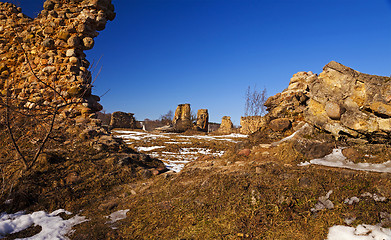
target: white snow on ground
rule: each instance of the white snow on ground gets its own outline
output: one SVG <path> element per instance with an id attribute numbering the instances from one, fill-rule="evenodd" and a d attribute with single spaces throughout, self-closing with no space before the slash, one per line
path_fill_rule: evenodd
<path id="1" fill-rule="evenodd" d="M 67 220 L 62 219 L 58 214 L 63 213 L 72 214 L 62 209 L 59 209 L 49 214 L 43 211 L 35 212 L 31 214 L 26 214 L 23 212 L 18 212 L 14 214 L 10 214 L 2 213 L 0 216 L 0 238 L 4 237 L 5 235 L 19 232 L 24 230 L 33 225 L 38 225 L 42 227 L 41 232 L 31 237 L 25 238 L 23 239 L 28 240 L 60 240 L 69 239 L 65 235 L 70 232 L 73 226 L 81 223 L 87 221 L 86 217 L 80 216 L 77 215 Z"/>
<path id="2" fill-rule="evenodd" d="M 192 144 L 192 142 L 164 142 L 167 144 Z"/>
<path id="3" fill-rule="evenodd" d="M 201 148 L 182 148 L 179 154 L 194 154 L 192 155 L 200 154 L 207 155 L 218 156 L 222 156 L 224 153 L 224 151 L 218 151 L 215 153 L 213 153 L 211 149 Z"/>
<path id="4" fill-rule="evenodd" d="M 207 141 L 214 140 L 225 141 L 234 142 L 238 142 L 232 139 L 233 138 L 247 138 L 248 136 L 249 135 L 237 134 L 230 134 L 228 135 L 193 135 L 189 136 L 183 135 L 178 135 L 178 137 L 189 139 L 193 138 L 203 140 L 209 140 Z"/>
<path id="5" fill-rule="evenodd" d="M 165 148 L 165 146 L 153 146 L 151 147 L 136 147 L 137 151 L 151 151 L 157 149 Z"/>
<path id="6" fill-rule="evenodd" d="M 344 203 L 351 205 L 354 203 L 357 203 L 361 200 L 357 197 L 354 196 L 350 198 L 346 198 L 344 201 Z"/>
<path id="7" fill-rule="evenodd" d="M 159 138 L 167 138 L 166 144 L 192 144 L 191 140 L 194 139 L 209 141 L 213 140 L 218 141 L 238 142 L 239 138 L 247 138 L 248 135 L 239 134 L 219 135 L 193 135 L 189 136 L 172 133 L 163 133 L 159 134 L 128 130 L 114 130 L 113 133 L 115 133 L 117 137 L 122 138 L 125 142 L 134 146 L 137 151 L 146 152 L 151 156 L 160 159 L 165 163 L 167 168 L 173 171 L 178 172 L 183 169 L 185 164 L 196 159 L 201 155 L 206 155 L 220 157 L 226 152 L 224 151 L 215 151 L 211 149 L 190 147 L 186 148 L 182 148 L 177 152 L 172 152 L 164 151 L 160 152 L 155 150 L 164 148 L 167 146 L 154 146 L 150 147 L 142 146 L 142 143 Z"/>
<path id="8" fill-rule="evenodd" d="M 388 161 L 380 164 L 362 163 L 354 163 L 348 160 L 347 159 L 342 153 L 342 148 L 337 148 L 339 149 L 334 149 L 332 153 L 322 158 L 318 159 L 314 159 L 307 162 L 300 163 L 299 166 L 304 166 L 312 164 L 327 166 L 332 167 L 346 168 L 356 170 L 366 171 L 381 172 L 391 172 L 391 161 Z"/>
<path id="9" fill-rule="evenodd" d="M 117 134 L 117 137 L 124 139 L 128 139 L 139 140 L 151 138 L 151 139 L 162 138 L 169 138 L 169 137 L 165 135 L 170 135 L 168 134 L 153 134 L 145 132 L 132 131 L 122 130 L 114 130 L 113 133 Z"/>
<path id="10" fill-rule="evenodd" d="M 305 123 L 302 127 L 289 136 L 284 138 L 279 141 L 271 143 L 270 146 L 278 146 L 279 144 L 292 139 L 297 134 L 304 130 L 305 128 L 309 127 L 308 123 Z"/>
<path id="11" fill-rule="evenodd" d="M 339 225 L 336 225 L 330 228 L 329 231 L 327 240 L 391 240 L 391 229 L 383 228 L 379 226 L 361 224 L 356 227 L 357 228 Z"/>
<path id="12" fill-rule="evenodd" d="M 191 162 L 189 161 L 171 161 L 169 160 L 165 162 L 167 163 L 166 167 L 170 170 L 176 172 L 180 172 L 184 167 L 186 163 Z"/>
<path id="13" fill-rule="evenodd" d="M 111 224 L 123 219 L 125 219 L 127 216 L 126 215 L 129 210 L 130 212 L 130 209 L 125 209 L 127 210 L 120 210 L 112 213 L 108 216 L 105 217 L 111 219 L 107 222 L 105 223 Z"/>

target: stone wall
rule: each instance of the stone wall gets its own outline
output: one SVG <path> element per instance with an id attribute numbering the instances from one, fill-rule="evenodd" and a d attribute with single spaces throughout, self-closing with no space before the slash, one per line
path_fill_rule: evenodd
<path id="1" fill-rule="evenodd" d="M 265 125 L 265 119 L 261 116 L 249 116 L 245 117 L 241 117 L 240 124 L 241 126 L 240 133 L 245 134 L 251 134 L 257 131 L 263 126 Z"/>
<path id="2" fill-rule="evenodd" d="M 16 137 L 15 143 L 27 153 L 33 152 L 40 148 L 40 143 L 47 139 L 47 144 L 53 147 L 57 144 L 64 148 L 73 142 L 81 142 L 99 150 L 111 148 L 118 150 L 119 142 L 113 138 L 107 130 L 101 126 L 101 121 L 97 119 L 96 112 L 103 108 L 99 103 L 99 97 L 91 94 L 92 81 L 89 62 L 84 51 L 94 47 L 94 38 L 98 36 L 98 32 L 104 29 L 107 21 L 115 19 L 114 7 L 109 0 L 47 0 L 44 4 L 44 8 L 36 19 L 32 19 L 23 14 L 21 9 L 10 3 L 0 2 L 0 137 L 2 141 L 0 149 L 15 149 L 10 140 L 12 136 L 5 131 L 5 126 L 9 125 Z M 16 155 L 10 154 L 3 159 L 12 158 Z M 31 141 L 25 139 L 36 139 Z"/>
<path id="3" fill-rule="evenodd" d="M 0 3 L 0 56 L 2 60 L 0 64 L 0 88 L 2 96 L 8 94 L 19 101 L 17 105 L 32 109 L 41 104 L 55 106 L 62 105 L 61 111 L 64 115 L 71 116 L 83 115 L 87 116 L 102 109 L 102 106 L 98 103 L 99 97 L 91 94 L 91 74 L 89 70 L 90 64 L 84 51 L 94 47 L 94 38 L 98 36 L 98 32 L 104 29 L 107 21 L 115 18 L 114 8 L 110 0 L 49 0 L 44 3 L 44 9 L 37 18 L 32 19 L 23 14 L 21 9 L 10 3 Z"/>
<path id="4" fill-rule="evenodd" d="M 391 132 L 391 78 L 361 73 L 339 63 L 332 61 L 324 67 L 322 72 L 318 75 L 311 72 L 300 72 L 294 75 L 291 80 L 288 88 L 281 93 L 269 98 L 265 104 L 269 112 L 265 117 L 267 122 L 279 118 L 286 118 L 294 125 L 295 122 L 304 121 L 318 128 L 331 133 L 336 137 L 346 136 L 354 138 L 360 138 L 373 141 L 379 141 L 388 140 Z"/>
<path id="5" fill-rule="evenodd" d="M 110 128 L 125 128 L 136 129 L 137 127 L 136 120 L 133 113 L 127 113 L 118 111 L 111 114 Z"/>

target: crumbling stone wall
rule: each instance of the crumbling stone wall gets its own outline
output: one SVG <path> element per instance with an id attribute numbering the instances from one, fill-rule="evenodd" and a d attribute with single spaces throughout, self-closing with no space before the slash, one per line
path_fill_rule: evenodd
<path id="1" fill-rule="evenodd" d="M 208 109 L 199 109 L 197 113 L 196 130 L 206 132 L 208 132 L 208 128 L 209 118 Z"/>
<path id="2" fill-rule="evenodd" d="M 269 98 L 265 104 L 269 112 L 265 117 L 265 121 L 269 123 L 272 119 L 283 118 L 288 119 L 294 127 L 295 122 L 304 121 L 314 126 L 332 134 L 336 137 L 347 136 L 354 138 L 360 138 L 373 141 L 381 141 L 388 140 L 391 132 L 391 78 L 361 73 L 339 63 L 332 61 L 324 67 L 322 72 L 318 75 L 311 72 L 299 72 L 293 76 L 287 89 L 281 93 Z"/>
<path id="3" fill-rule="evenodd" d="M 245 134 L 251 134 L 259 130 L 265 123 L 265 119 L 261 116 L 248 116 L 246 117 L 241 117 L 240 124 L 241 126 L 240 133 Z"/>
<path id="4" fill-rule="evenodd" d="M 175 114 L 173 120 L 173 127 L 178 131 L 184 131 L 192 128 L 191 115 L 191 111 L 190 104 L 179 104 L 175 112 Z"/>
<path id="5" fill-rule="evenodd" d="M 233 124 L 231 120 L 231 117 L 229 116 L 223 116 L 222 119 L 222 121 L 218 130 L 219 133 L 228 134 L 228 133 L 232 133 L 233 131 Z"/>
<path id="6" fill-rule="evenodd" d="M 127 113 L 118 111 L 111 114 L 111 116 L 110 127 L 115 128 L 125 128 L 136 129 L 137 127 L 136 120 L 133 113 Z"/>
<path id="7" fill-rule="evenodd" d="M 36 151 L 45 140 L 63 146 L 72 142 L 81 140 L 95 149 L 118 148 L 119 144 L 101 125 L 101 121 L 96 118 L 96 112 L 103 108 L 99 103 L 99 97 L 91 94 L 92 81 L 89 62 L 84 51 L 94 47 L 94 38 L 98 36 L 98 32 L 104 29 L 107 21 L 115 19 L 114 7 L 109 0 L 47 0 L 44 4 L 44 8 L 36 19 L 32 19 L 23 14 L 21 9 L 10 3 L 0 2 L 0 136 L 2 140 L 0 148 L 5 149 L 16 149 L 11 144 L 11 136 L 7 133 L 5 125 L 9 125 L 16 137 L 15 142 L 23 148 L 22 152 L 28 153 Z M 29 138 L 35 140 L 26 144 Z M 44 136 L 49 133 L 50 139 Z M 14 158 L 11 153 L 8 158 Z"/>
<path id="8" fill-rule="evenodd" d="M 115 18 L 114 8 L 110 0 L 47 0 L 44 4 L 44 9 L 37 18 L 31 19 L 22 13 L 21 9 L 10 3 L 0 3 L 0 56 L 1 60 L 0 67 L 0 87 L 2 96 L 6 95 L 6 90 L 17 99 L 21 100 L 20 104 L 31 109 L 38 104 L 44 103 L 48 105 L 56 106 L 60 103 L 69 105 L 61 109 L 63 114 L 71 117 L 81 115 L 87 116 L 102 109 L 102 106 L 98 103 L 99 97 L 91 94 L 91 72 L 87 69 L 91 66 L 84 52 L 94 47 L 94 38 L 98 36 L 98 32 L 104 29 L 107 21 Z M 41 89 L 49 89 L 53 91 L 46 91 Z"/>

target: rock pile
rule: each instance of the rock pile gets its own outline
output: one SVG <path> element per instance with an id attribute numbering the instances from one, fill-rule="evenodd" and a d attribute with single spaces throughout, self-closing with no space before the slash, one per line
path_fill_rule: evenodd
<path id="1" fill-rule="evenodd" d="M 269 98 L 265 104 L 269 113 L 264 117 L 265 123 L 270 128 L 275 131 L 285 131 L 299 122 L 304 121 L 316 127 L 332 134 L 337 138 L 345 136 L 373 141 L 381 141 L 388 140 L 391 132 L 391 78 L 366 74 L 354 70 L 339 63 L 332 61 L 324 67 L 322 72 L 318 75 L 311 72 L 299 72 L 292 77 L 288 88 L 282 92 Z"/>

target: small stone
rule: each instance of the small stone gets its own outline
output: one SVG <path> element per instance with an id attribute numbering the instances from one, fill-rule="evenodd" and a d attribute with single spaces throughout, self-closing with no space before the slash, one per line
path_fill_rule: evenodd
<path id="1" fill-rule="evenodd" d="M 245 156 L 247 157 L 248 156 L 251 154 L 251 150 L 246 148 L 247 149 L 243 149 L 238 152 L 238 155 Z"/>
<path id="2" fill-rule="evenodd" d="M 327 114 L 331 119 L 335 120 L 339 120 L 341 118 L 342 110 L 338 104 L 334 102 L 327 102 L 325 106 L 325 110 Z"/>
<path id="3" fill-rule="evenodd" d="M 85 37 L 83 40 L 83 44 L 85 49 L 88 50 L 92 49 L 94 45 L 94 41 L 93 38 L 89 37 Z"/>
<path id="4" fill-rule="evenodd" d="M 84 89 L 80 86 L 75 86 L 71 87 L 68 91 L 68 94 L 71 96 L 78 96 L 83 93 Z"/>
<path id="5" fill-rule="evenodd" d="M 53 34 L 54 30 L 52 27 L 46 27 L 43 32 L 45 34 L 50 35 L 48 34 Z"/>
<path id="6" fill-rule="evenodd" d="M 281 132 L 286 130 L 290 128 L 291 127 L 291 123 L 289 119 L 285 118 L 277 118 L 279 119 L 275 119 L 271 121 L 270 120 L 269 127 L 274 131 L 276 131 Z"/>
<path id="7" fill-rule="evenodd" d="M 45 2 L 43 6 L 45 10 L 50 10 L 48 11 L 53 10 L 55 5 L 52 1 L 49 0 Z"/>
<path id="8" fill-rule="evenodd" d="M 54 48 L 55 44 L 54 40 L 52 38 L 48 38 L 44 40 L 42 44 L 44 47 L 49 48 Z"/>
<path id="9" fill-rule="evenodd" d="M 78 58 L 76 57 L 70 57 L 69 60 L 70 63 L 74 64 L 78 63 Z"/>
<path id="10" fill-rule="evenodd" d="M 378 119 L 378 121 L 379 129 L 386 132 L 391 132 L 391 119 Z"/>
<path id="11" fill-rule="evenodd" d="M 66 52 L 66 56 L 69 57 L 76 56 L 75 49 L 68 49 Z"/>
<path id="12" fill-rule="evenodd" d="M 153 176 L 154 175 L 159 175 L 160 172 L 156 169 L 150 169 L 150 170 Z"/>
<path id="13" fill-rule="evenodd" d="M 43 67 L 42 72 L 43 72 L 47 74 L 51 74 L 56 71 L 56 67 L 52 66 L 48 66 L 44 68 Z"/>
<path id="14" fill-rule="evenodd" d="M 60 31 L 58 35 L 58 38 L 62 40 L 67 41 L 70 35 L 69 32 L 65 31 Z"/>
<path id="15" fill-rule="evenodd" d="M 79 37 L 75 36 L 71 36 L 67 41 L 67 44 L 71 47 L 78 47 L 80 45 L 80 41 Z"/>

